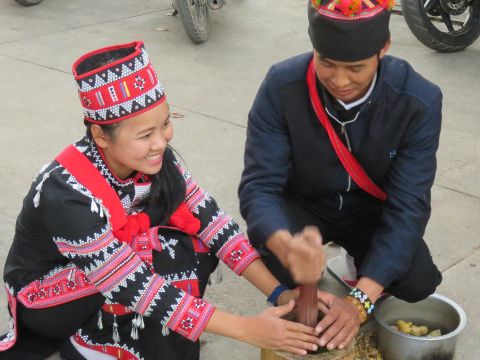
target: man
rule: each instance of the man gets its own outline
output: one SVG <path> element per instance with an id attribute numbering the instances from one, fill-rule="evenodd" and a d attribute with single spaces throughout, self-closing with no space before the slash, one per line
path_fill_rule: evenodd
<path id="1" fill-rule="evenodd" d="M 317 280 L 321 271 L 322 253 L 318 252 L 306 258 L 296 256 L 298 248 L 310 243 L 315 236 L 308 227 L 306 236 L 291 236 L 310 224 L 319 228 L 324 242 L 332 241 L 342 246 L 354 258 L 358 282 L 355 289 L 343 300 L 326 294 L 320 296 L 330 309 L 316 328 L 322 333 L 320 344 L 332 348 L 345 346 L 357 332 L 360 322 L 365 321 L 375 302 L 384 291 L 410 302 L 422 300 L 435 291 L 442 278 L 422 237 L 430 215 L 430 192 L 436 169 L 436 153 L 439 143 L 442 95 L 440 89 L 416 73 L 406 61 L 386 55 L 390 45 L 389 21 L 391 5 L 375 0 L 342 1 L 310 0 L 308 6 L 309 32 L 314 50 L 272 66 L 259 90 L 249 116 L 245 154 L 245 166 L 239 188 L 241 212 L 247 223 L 250 240 L 264 253 L 264 261 L 273 273 L 289 287 Z"/>

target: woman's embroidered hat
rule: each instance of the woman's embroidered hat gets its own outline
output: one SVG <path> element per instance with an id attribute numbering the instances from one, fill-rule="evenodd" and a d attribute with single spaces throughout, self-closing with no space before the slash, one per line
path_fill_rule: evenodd
<path id="1" fill-rule="evenodd" d="M 77 85 L 85 120 L 92 123 L 103 124 L 109 124 L 121 121 L 150 109 L 165 100 L 164 90 L 150 62 L 142 41 L 135 42 L 107 47 L 85 54 L 74 63 L 72 69 Z"/>
<path id="2" fill-rule="evenodd" d="M 309 33 L 313 46 L 323 57 L 340 61 L 357 61 L 366 59 L 378 53 L 390 38 L 389 25 L 390 11 L 394 4 L 394 0 L 309 0 L 308 10 L 309 26 Z"/>

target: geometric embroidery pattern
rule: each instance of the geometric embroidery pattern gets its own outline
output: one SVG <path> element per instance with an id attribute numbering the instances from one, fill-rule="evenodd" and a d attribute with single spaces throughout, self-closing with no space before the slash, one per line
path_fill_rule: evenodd
<path id="1" fill-rule="evenodd" d="M 86 216 L 101 217 L 103 225 L 81 238 L 72 239 L 60 234 L 52 234 L 57 249 L 70 263 L 52 270 L 40 279 L 29 284 L 16 294 L 23 305 L 32 308 L 42 308 L 54 306 L 80 298 L 100 290 L 109 304 L 124 304 L 141 315 L 148 316 L 153 320 L 195 342 L 204 329 L 214 310 L 211 304 L 193 295 L 199 294 L 196 264 L 191 268 L 173 268 L 163 275 L 152 273 L 151 254 L 154 250 L 166 255 L 175 264 L 178 260 L 177 247 L 180 243 L 176 235 L 159 236 L 158 229 L 151 228 L 130 245 L 119 241 L 112 233 L 106 208 L 64 168 L 54 162 L 44 171 L 51 171 L 43 186 L 49 186 L 52 177 L 69 185 L 70 189 L 80 196 L 89 198 Z M 188 186 L 185 201 L 191 212 L 195 208 L 195 216 L 200 222 L 200 231 L 193 237 L 200 245 L 190 245 L 195 252 L 200 248 L 207 254 L 215 254 L 239 275 L 258 255 L 231 218 L 219 209 L 215 201 L 195 183 L 188 172 L 181 170 Z M 86 136 L 74 145 L 89 159 L 121 198 L 128 198 L 129 205 L 150 194 L 150 177 L 140 175 L 122 182 L 113 175 L 92 140 Z M 103 340 L 97 345 L 123 352 L 127 358 L 134 353 L 137 358 L 142 358 L 141 350 L 124 347 L 121 342 L 116 344 Z M 80 331 L 83 340 L 93 346 L 93 339 Z"/>
<path id="2" fill-rule="evenodd" d="M 76 80 L 85 120 L 89 122 L 110 124 L 130 117 L 164 101 L 164 90 L 155 74 L 153 67 L 149 61 L 147 53 L 141 40 L 127 44 L 123 44 L 105 48 L 86 54 L 76 61 L 73 67 L 73 72 Z M 108 58 L 112 56 L 119 59 L 99 67 L 95 67 L 97 59 Z"/>
<path id="3" fill-rule="evenodd" d="M 135 98 L 103 109 L 93 110 L 87 107 L 83 107 L 83 113 L 85 118 L 95 121 L 111 121 L 129 114 L 133 114 L 144 110 L 164 97 L 164 89 L 160 82 L 156 86 L 147 92 L 142 94 Z M 100 96 L 99 100 L 104 101 Z"/>
<path id="4" fill-rule="evenodd" d="M 124 78 L 144 68 L 148 65 L 149 61 L 148 55 L 143 46 L 140 54 L 132 59 L 128 59 L 114 67 L 109 68 L 99 75 L 97 74 L 76 81 L 79 90 L 83 93 L 99 88 L 107 84 Z"/>

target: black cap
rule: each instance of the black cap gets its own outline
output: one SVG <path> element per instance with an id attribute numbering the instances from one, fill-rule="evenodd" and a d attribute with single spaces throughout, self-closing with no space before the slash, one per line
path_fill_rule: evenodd
<path id="1" fill-rule="evenodd" d="M 321 5 L 319 1 L 309 0 L 308 11 L 309 26 L 308 30 L 312 44 L 316 51 L 324 57 L 334 60 L 349 62 L 363 60 L 371 57 L 380 52 L 390 38 L 389 26 L 390 12 L 375 0 L 360 0 L 355 2 L 356 8 L 352 10 L 354 0 L 348 0 L 341 2 L 335 1 L 325 1 Z M 345 3 L 350 4 L 346 8 Z"/>

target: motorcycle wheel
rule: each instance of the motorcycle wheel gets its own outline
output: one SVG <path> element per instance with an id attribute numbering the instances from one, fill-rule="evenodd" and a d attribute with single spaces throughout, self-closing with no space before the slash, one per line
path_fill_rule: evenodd
<path id="1" fill-rule="evenodd" d="M 182 23 L 188 36 L 194 43 L 199 44 L 203 43 L 208 39 L 210 31 L 209 20 L 209 12 L 206 0 L 175 0 L 175 7 L 179 14 Z"/>
<path id="2" fill-rule="evenodd" d="M 24 6 L 31 6 L 36 5 L 42 2 L 44 0 L 14 0 L 19 4 L 20 4 Z"/>
<path id="3" fill-rule="evenodd" d="M 473 43 L 480 35 L 480 0 L 402 0 L 401 3 L 404 17 L 408 26 L 416 38 L 425 45 L 430 48 L 442 52 L 456 52 L 464 49 Z"/>

